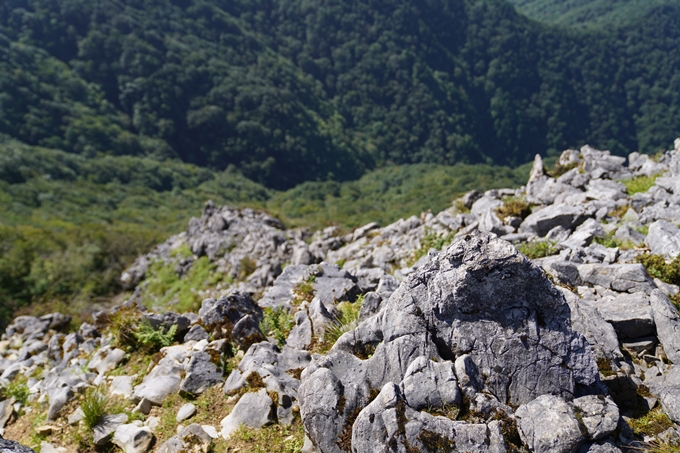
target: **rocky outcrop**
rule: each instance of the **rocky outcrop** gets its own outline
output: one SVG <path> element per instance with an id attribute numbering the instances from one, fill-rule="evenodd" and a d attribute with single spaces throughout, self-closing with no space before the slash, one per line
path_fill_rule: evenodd
<path id="1" fill-rule="evenodd" d="M 479 232 L 461 238 L 421 269 L 408 277 L 392 295 L 380 312 L 359 325 L 356 330 L 341 337 L 326 357 L 316 357 L 304 372 L 299 394 L 302 418 L 309 436 L 321 452 L 340 452 L 345 430 L 361 438 L 354 430 L 359 429 L 353 419 L 357 411 L 377 411 L 376 405 L 368 407 L 373 391 L 391 392 L 392 408 L 401 405 L 413 411 L 440 410 L 451 407 L 466 411 L 494 405 L 501 408 L 528 403 L 542 395 L 554 395 L 569 400 L 584 392 L 599 390 L 599 377 L 594 357 L 584 338 L 572 330 L 568 304 L 541 271 L 508 243 L 491 234 Z M 458 380 L 467 382 L 469 407 L 462 406 Z M 462 357 L 467 363 L 461 376 L 456 376 L 454 365 Z M 389 416 L 380 412 L 374 416 L 382 419 Z M 446 440 L 455 444 L 455 436 Z"/>
<path id="2" fill-rule="evenodd" d="M 651 276 L 637 257 L 650 252 L 658 264 L 677 258 L 680 216 L 680 143 L 656 160 L 634 152 L 626 159 L 588 147 L 563 152 L 554 174 L 546 170 L 537 156 L 525 188 L 469 192 L 444 211 L 413 216 L 384 227 L 371 223 L 343 235 L 336 226 L 313 234 L 303 230 L 285 230 L 279 221 L 260 211 L 206 205 L 201 218 L 192 220 L 187 230 L 138 260 L 122 277 L 133 293 L 125 305 L 97 313 L 92 323 L 68 330 L 70 318 L 57 313 L 41 317 L 21 316 L 8 326 L 0 341 L 0 388 L 20 384 L 26 393 L 0 400 L 0 429 L 14 433 L 21 417 L 43 416 L 49 424 L 39 427 L 44 435 L 83 421 L 82 396 L 96 390 L 126 402 L 126 411 L 107 414 L 90 434 L 101 447 L 144 452 L 156 441 L 161 452 L 206 451 L 239 435 L 239 429 L 279 429 L 302 422 L 305 430 L 304 452 L 447 451 L 619 452 L 645 448 L 645 441 L 668 445 L 680 439 L 676 425 L 662 433 L 633 431 L 626 422 L 654 410 L 680 425 L 680 317 L 675 305 L 680 289 L 656 268 Z M 214 273 L 226 276 L 215 287 L 195 289 L 203 301 L 197 313 L 178 313 L 139 306 L 147 289 L 145 277 L 155 262 L 174 267 L 178 276 L 188 275 L 197 260 L 209 261 Z M 159 343 L 155 348 L 133 347 L 135 326 L 149 326 Z M 650 189 L 632 195 L 626 192 L 627 179 L 644 177 Z M 179 424 L 176 430 L 158 429 L 158 412 Z M 211 424 L 180 425 L 206 418 L 207 403 L 222 408 L 210 414 Z M 142 364 L 128 377 L 118 371 L 132 362 Z M 170 407 L 180 397 L 194 402 Z M 46 441 L 43 451 L 59 451 Z"/>

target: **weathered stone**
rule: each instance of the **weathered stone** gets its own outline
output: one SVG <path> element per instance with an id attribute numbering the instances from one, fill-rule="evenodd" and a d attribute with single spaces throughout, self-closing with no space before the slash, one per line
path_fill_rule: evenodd
<path id="1" fill-rule="evenodd" d="M 14 398 L 10 398 L 0 402 L 0 429 L 3 429 L 8 423 L 11 419 L 14 413 L 13 405 L 14 405 L 16 401 Z"/>
<path id="2" fill-rule="evenodd" d="M 666 355 L 674 364 L 680 364 L 680 320 L 677 309 L 663 292 L 659 290 L 653 290 L 650 296 L 650 302 L 657 334 L 659 340 L 663 346 Z"/>
<path id="3" fill-rule="evenodd" d="M 655 286 L 651 278 L 642 264 L 584 264 L 579 266 L 579 272 L 582 282 L 593 285 L 597 285 L 609 289 L 620 292 L 627 292 L 632 293 L 641 292 L 649 295 Z"/>
<path id="4" fill-rule="evenodd" d="M 545 236 L 549 231 L 558 226 L 570 230 L 572 230 L 583 222 L 588 218 L 588 214 L 583 206 L 576 206 L 564 204 L 555 204 L 536 211 L 529 215 L 522 223 L 520 227 L 520 231 L 527 232 L 532 232 L 541 237 Z"/>
<path id="5" fill-rule="evenodd" d="M 109 393 L 114 396 L 120 395 L 127 399 L 131 399 L 133 394 L 133 383 L 136 376 L 115 376 L 111 382 L 109 389 Z"/>
<path id="6" fill-rule="evenodd" d="M 208 340 L 209 336 L 208 332 L 200 325 L 193 325 L 189 330 L 184 337 L 183 342 L 191 341 L 195 341 Z"/>
<path id="7" fill-rule="evenodd" d="M 665 220 L 658 220 L 649 226 L 649 230 L 645 242 L 652 254 L 661 255 L 669 259 L 673 259 L 680 254 L 680 230 L 675 224 Z"/>
<path id="8" fill-rule="evenodd" d="M 249 294 L 240 292 L 234 292 L 218 300 L 210 299 L 204 300 L 199 311 L 202 325 L 211 333 L 214 339 L 224 338 L 235 343 L 239 348 L 246 350 L 252 343 L 264 340 L 264 336 L 260 332 L 259 336 L 250 328 L 253 323 L 259 324 L 263 317 L 262 311 L 257 305 Z M 253 317 L 242 328 L 239 336 L 233 336 L 233 330 L 237 323 L 249 315 Z"/>
<path id="9" fill-rule="evenodd" d="M 105 346 L 94 354 L 88 365 L 88 369 L 95 370 L 100 374 L 104 374 L 114 370 L 125 358 L 125 351 L 107 346 Z"/>
<path id="10" fill-rule="evenodd" d="M 578 332 L 584 335 L 588 342 L 592 347 L 597 358 L 611 360 L 624 358 L 619 348 L 619 341 L 614 327 L 604 319 L 598 310 L 586 300 L 582 299 L 577 295 L 565 288 L 558 288 L 563 294 L 571 310 L 571 315 L 572 327 Z"/>
<path id="11" fill-rule="evenodd" d="M 351 441 L 351 451 L 358 453 L 367 453 L 387 451 L 410 451 L 453 451 L 457 451 L 506 453 L 505 443 L 498 422 L 493 422 L 488 425 L 459 422 L 443 417 L 435 417 L 425 412 L 418 412 L 408 406 L 398 387 L 391 383 L 387 383 L 375 399 L 360 412 L 353 426 Z M 342 450 L 350 452 L 348 438 L 342 437 L 339 443 Z M 327 451 L 323 447 L 320 451 Z"/>
<path id="12" fill-rule="evenodd" d="M 75 395 L 70 386 L 65 386 L 56 389 L 50 393 L 50 404 L 48 410 L 47 421 L 55 421 L 58 417 L 61 410 L 70 400 L 74 398 Z"/>
<path id="13" fill-rule="evenodd" d="M 588 395 L 575 399 L 573 403 L 576 411 L 584 428 L 587 438 L 591 440 L 600 440 L 606 437 L 616 429 L 619 421 L 619 411 L 614 401 L 601 395 Z"/>
<path id="14" fill-rule="evenodd" d="M 196 412 L 196 406 L 191 403 L 187 403 L 182 406 L 178 412 L 175 420 L 179 423 L 193 416 Z"/>
<path id="15" fill-rule="evenodd" d="M 198 424 L 192 424 L 182 429 L 177 435 L 171 438 L 158 448 L 158 453 L 183 453 L 187 452 L 194 453 L 207 453 L 211 448 L 213 441 L 212 437 Z"/>
<path id="16" fill-rule="evenodd" d="M 124 424 L 117 427 L 113 436 L 112 443 L 116 445 L 122 449 L 124 453 L 144 453 L 149 450 L 154 441 L 155 437 L 149 428 L 145 426 L 140 427 L 134 424 Z"/>
<path id="17" fill-rule="evenodd" d="M 102 419 L 93 429 L 93 440 L 96 446 L 102 447 L 103 446 L 110 442 L 114 434 L 119 427 L 127 422 L 128 418 L 127 414 L 118 414 L 110 415 L 106 414 Z"/>
<path id="18" fill-rule="evenodd" d="M 458 406 L 461 402 L 461 395 L 452 362 L 436 363 L 422 356 L 413 361 L 406 371 L 402 384 L 403 394 L 408 405 L 415 410 L 421 410 L 434 407 L 443 407 Z"/>
<path id="19" fill-rule="evenodd" d="M 134 388 L 133 397 L 137 400 L 145 399 L 156 405 L 161 405 L 170 394 L 177 393 L 180 389 L 180 385 L 184 371 L 183 366 L 179 362 L 168 357 L 166 357 L 158 363 L 144 379 L 142 383 Z"/>
<path id="20" fill-rule="evenodd" d="M 194 395 L 200 395 L 211 387 L 224 382 L 221 366 L 221 358 L 219 353 L 213 350 L 209 350 L 193 352 L 186 368 L 186 374 L 180 385 L 179 390 Z"/>
<path id="21" fill-rule="evenodd" d="M 259 428 L 273 422 L 272 400 L 265 389 L 262 389 L 254 393 L 247 393 L 241 397 L 236 405 L 228 416 L 223 419 L 221 423 L 222 429 L 221 434 L 224 439 L 229 439 L 232 433 L 242 425 L 252 428 Z"/>
<path id="22" fill-rule="evenodd" d="M 530 402 L 519 407 L 515 413 L 520 437 L 533 453 L 569 453 L 576 449 L 584 440 L 578 421 L 571 406 L 561 398 L 553 395 L 543 395 Z"/>
<path id="23" fill-rule="evenodd" d="M 628 225 L 623 225 L 616 230 L 614 237 L 623 244 L 638 246 L 644 243 L 646 237 L 641 233 Z"/>
<path id="24" fill-rule="evenodd" d="M 626 340 L 634 339 L 655 334 L 655 328 L 654 317 L 650 303 L 650 298 L 643 293 L 635 294 L 621 294 L 615 297 L 605 297 L 594 301 L 594 305 L 605 320 L 613 325 L 619 339 Z"/>
<path id="25" fill-rule="evenodd" d="M 297 349 L 307 349 L 312 345 L 313 335 L 312 325 L 306 310 L 302 309 L 294 314 L 295 325 L 289 334 L 288 338 L 286 340 L 286 344 L 291 347 Z"/>
<path id="26" fill-rule="evenodd" d="M 680 367 L 676 365 L 672 365 L 661 385 L 656 386 L 655 389 L 665 413 L 676 423 L 680 423 Z"/>

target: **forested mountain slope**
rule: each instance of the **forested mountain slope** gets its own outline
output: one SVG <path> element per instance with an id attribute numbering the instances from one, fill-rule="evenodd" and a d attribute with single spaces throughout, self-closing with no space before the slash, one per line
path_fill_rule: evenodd
<path id="1" fill-rule="evenodd" d="M 518 10 L 530 17 L 543 22 L 568 26 L 587 26 L 613 28 L 620 26 L 629 25 L 644 18 L 658 8 L 666 6 L 677 6 L 680 2 L 675 0 L 533 0 L 507 0 L 516 6 Z"/>
<path id="2" fill-rule="evenodd" d="M 526 19 L 505 2 L 470 0 L 307 0 L 10 0 L 0 4 L 0 132 L 31 145 L 46 146 L 90 156 L 101 154 L 145 155 L 157 159 L 174 158 L 220 170 L 232 163 L 246 176 L 271 188 L 289 188 L 305 180 L 355 179 L 369 169 L 390 164 L 478 162 L 520 164 L 538 153 L 553 152 L 587 143 L 619 153 L 636 150 L 657 151 L 680 133 L 680 10 L 676 5 L 653 11 L 646 19 L 615 33 L 553 29 Z"/>

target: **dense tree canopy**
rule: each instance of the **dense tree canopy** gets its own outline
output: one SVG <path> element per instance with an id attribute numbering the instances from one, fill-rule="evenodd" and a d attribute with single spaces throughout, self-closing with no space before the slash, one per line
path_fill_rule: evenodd
<path id="1" fill-rule="evenodd" d="M 365 170 L 392 164 L 482 162 L 519 165 L 537 153 L 554 152 L 588 143 L 620 153 L 638 150 L 653 152 L 668 145 L 680 132 L 680 8 L 670 3 L 647 9 L 643 19 L 615 29 L 581 30 L 555 28 L 528 20 L 507 3 L 493 0 L 76 0 L 8 0 L 0 3 L 0 132 L 28 144 L 52 147 L 90 157 L 100 155 L 141 155 L 156 159 L 177 159 L 223 171 L 231 163 L 249 178 L 274 188 L 288 188 L 306 180 L 357 179 Z"/>

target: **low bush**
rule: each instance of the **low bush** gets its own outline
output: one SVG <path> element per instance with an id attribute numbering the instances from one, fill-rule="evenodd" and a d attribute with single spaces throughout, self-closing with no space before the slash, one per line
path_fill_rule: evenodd
<path id="1" fill-rule="evenodd" d="M 9 382 L 0 389 L 1 400 L 12 398 L 23 405 L 26 405 L 29 395 L 29 390 L 25 381 L 17 377 L 15 380 Z"/>
<path id="2" fill-rule="evenodd" d="M 285 341 L 289 333 L 295 324 L 293 316 L 287 308 L 283 307 L 278 307 L 276 308 L 267 308 L 263 309 L 264 315 L 263 319 L 260 323 L 260 329 L 265 335 L 275 337 L 280 348 L 285 345 Z"/>
<path id="3" fill-rule="evenodd" d="M 546 240 L 539 240 L 535 241 L 528 241 L 517 245 L 517 249 L 529 259 L 535 259 L 557 254 L 559 251 L 554 241 Z"/>
<path id="4" fill-rule="evenodd" d="M 139 324 L 136 330 L 133 331 L 133 335 L 140 348 L 152 352 L 159 350 L 163 347 L 169 346 L 173 344 L 175 336 L 177 332 L 177 325 L 172 325 L 166 333 L 161 325 L 157 330 L 146 319 Z"/>
<path id="5" fill-rule="evenodd" d="M 673 261 L 667 262 L 663 256 L 646 253 L 637 256 L 637 261 L 643 265 L 651 276 L 671 284 L 680 285 L 680 257 L 676 257 Z"/>
<path id="6" fill-rule="evenodd" d="M 527 217 L 531 212 L 531 206 L 526 200 L 519 198 L 511 198 L 504 201 L 503 205 L 496 209 L 496 213 L 501 220 L 503 220 L 508 217 L 518 217 L 523 219 Z"/>
<path id="7" fill-rule="evenodd" d="M 643 175 L 635 177 L 634 178 L 620 181 L 626 188 L 627 195 L 633 195 L 639 193 L 647 192 L 654 184 L 659 175 L 658 173 L 657 175 L 647 176 Z"/>

